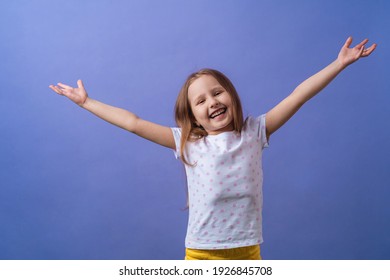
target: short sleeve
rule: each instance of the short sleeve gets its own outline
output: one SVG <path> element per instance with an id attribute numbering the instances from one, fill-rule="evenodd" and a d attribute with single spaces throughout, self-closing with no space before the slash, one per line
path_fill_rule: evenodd
<path id="1" fill-rule="evenodd" d="M 266 129 L 266 115 L 264 114 L 256 118 L 258 119 L 259 127 L 259 137 L 261 141 L 262 147 L 262 148 L 266 148 L 269 147 L 269 143 L 267 138 Z"/>
<path id="2" fill-rule="evenodd" d="M 259 141 L 262 148 L 263 149 L 268 147 L 269 145 L 267 138 L 266 131 L 266 121 L 265 114 L 262 115 L 255 118 L 250 116 L 247 118 L 245 126 L 245 130 L 255 133 Z"/>
<path id="3" fill-rule="evenodd" d="M 171 129 L 173 134 L 175 143 L 176 149 L 174 152 L 176 159 L 179 159 L 180 157 L 180 151 L 181 133 L 181 128 L 176 127 L 172 127 Z"/>

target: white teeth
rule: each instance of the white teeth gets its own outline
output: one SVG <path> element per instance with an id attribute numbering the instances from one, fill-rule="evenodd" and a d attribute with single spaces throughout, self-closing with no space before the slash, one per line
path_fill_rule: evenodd
<path id="1" fill-rule="evenodd" d="M 226 109 L 220 109 L 218 110 L 211 115 L 210 114 L 210 118 L 214 118 L 224 113 L 225 113 Z"/>

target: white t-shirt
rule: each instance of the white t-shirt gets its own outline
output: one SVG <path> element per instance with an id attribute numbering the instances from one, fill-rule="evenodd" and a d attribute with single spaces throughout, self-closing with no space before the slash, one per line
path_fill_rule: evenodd
<path id="1" fill-rule="evenodd" d="M 195 166 L 185 166 L 187 178 L 189 200 L 189 219 L 186 240 L 185 244 L 187 248 L 198 249 L 223 249 L 249 246 L 262 243 L 262 210 L 263 204 L 262 185 L 263 181 L 262 162 L 262 149 L 268 146 L 265 129 L 265 115 L 255 118 L 249 117 L 245 120 L 241 135 L 233 131 L 221 133 L 217 135 L 209 135 L 194 142 L 186 142 L 186 160 Z M 180 157 L 180 148 L 181 128 L 172 128 L 177 149 L 175 153 L 176 157 Z"/>

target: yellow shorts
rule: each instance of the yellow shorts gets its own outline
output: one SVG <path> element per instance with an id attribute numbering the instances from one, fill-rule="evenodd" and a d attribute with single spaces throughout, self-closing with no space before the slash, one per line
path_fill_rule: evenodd
<path id="1" fill-rule="evenodd" d="M 253 245 L 255 246 L 242 247 L 229 249 L 207 250 L 203 250 L 186 248 L 186 253 L 185 260 L 261 260 L 260 249 L 260 245 Z"/>

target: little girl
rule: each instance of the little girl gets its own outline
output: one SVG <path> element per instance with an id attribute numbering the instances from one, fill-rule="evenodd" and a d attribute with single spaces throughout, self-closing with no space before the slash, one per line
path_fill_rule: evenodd
<path id="1" fill-rule="evenodd" d="M 376 47 L 376 43 L 366 49 L 367 38 L 351 49 L 352 38 L 348 37 L 336 60 L 320 71 L 303 82 L 286 98 L 267 113 L 256 118 L 250 117 L 244 119 L 239 97 L 231 81 L 224 75 L 218 71 L 210 69 L 204 69 L 189 76 L 178 96 L 175 108 L 175 116 L 178 128 L 165 127 L 142 119 L 129 111 L 108 105 L 92 99 L 88 95 L 81 80 L 77 80 L 78 88 L 73 88 L 59 82 L 57 86 L 49 85 L 52 90 L 67 97 L 80 106 L 107 121 L 151 141 L 174 150 L 176 157 L 181 159 L 185 165 L 188 185 L 189 201 L 189 219 L 186 240 L 186 259 L 261 259 L 260 246 L 263 240 L 262 235 L 262 149 L 268 146 L 269 137 L 293 116 L 301 106 L 324 88 L 345 68 L 360 58 L 370 55 Z"/>

